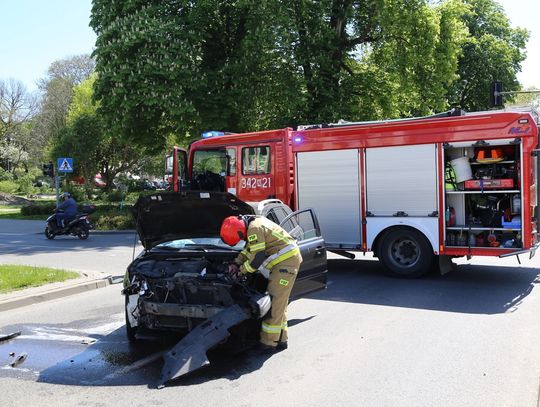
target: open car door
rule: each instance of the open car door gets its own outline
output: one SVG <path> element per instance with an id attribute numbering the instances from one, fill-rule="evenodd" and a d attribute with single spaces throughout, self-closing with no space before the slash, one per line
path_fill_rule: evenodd
<path id="1" fill-rule="evenodd" d="M 299 211 L 291 212 L 290 208 L 282 203 L 275 203 L 264 207 L 261 212 L 262 215 L 268 218 L 282 227 L 297 240 L 303 260 L 302 264 L 291 294 L 291 298 L 296 298 L 326 288 L 328 271 L 325 245 L 315 213 L 313 209 L 306 209 Z"/>

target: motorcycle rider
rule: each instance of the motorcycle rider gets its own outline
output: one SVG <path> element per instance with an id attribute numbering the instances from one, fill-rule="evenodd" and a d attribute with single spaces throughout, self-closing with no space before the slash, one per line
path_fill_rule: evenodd
<path id="1" fill-rule="evenodd" d="M 71 220 L 75 218 L 77 214 L 77 204 L 75 200 L 71 196 L 70 192 L 64 192 L 61 196 L 63 201 L 56 209 L 56 220 L 58 228 L 63 228 L 66 222 Z"/>

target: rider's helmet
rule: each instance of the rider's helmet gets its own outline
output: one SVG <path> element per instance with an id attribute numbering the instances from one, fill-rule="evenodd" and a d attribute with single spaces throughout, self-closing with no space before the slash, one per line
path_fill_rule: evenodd
<path id="1" fill-rule="evenodd" d="M 61 197 L 64 199 L 72 197 L 70 196 L 72 195 L 68 192 L 63 192 L 65 193 L 62 193 Z"/>
<path id="2" fill-rule="evenodd" d="M 246 235 L 246 223 L 242 217 L 232 216 L 228 216 L 222 223 L 220 233 L 221 239 L 227 244 L 231 246 L 235 246 L 239 241 L 245 239 Z"/>

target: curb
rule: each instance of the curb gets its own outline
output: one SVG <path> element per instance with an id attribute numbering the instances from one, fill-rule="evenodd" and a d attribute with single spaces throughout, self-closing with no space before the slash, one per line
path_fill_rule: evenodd
<path id="1" fill-rule="evenodd" d="M 120 235 L 127 234 L 133 234 L 138 233 L 134 230 L 97 230 L 91 229 L 90 234 L 91 235 L 112 235 L 116 234 Z M 40 232 L 35 232 L 36 235 L 40 235 L 44 233 L 42 231 Z"/>
<path id="2" fill-rule="evenodd" d="M 52 290 L 12 299 L 0 300 L 0 312 L 14 309 L 51 300 L 60 298 L 105 287 L 112 283 L 112 276 L 107 276 L 103 278 L 92 280 L 74 285 L 58 288 Z"/>
<path id="3" fill-rule="evenodd" d="M 93 234 L 105 234 L 103 235 L 110 234 L 135 234 L 137 233 L 136 230 L 96 230 L 92 229 L 90 233 Z"/>

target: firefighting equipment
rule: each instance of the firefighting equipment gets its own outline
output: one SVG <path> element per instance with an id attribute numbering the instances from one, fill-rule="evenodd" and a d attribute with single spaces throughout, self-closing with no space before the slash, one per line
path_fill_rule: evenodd
<path id="1" fill-rule="evenodd" d="M 246 223 L 243 218 L 234 216 L 228 216 L 222 223 L 220 234 L 222 240 L 227 244 L 231 246 L 235 246 L 239 241 L 245 239 L 246 233 Z"/>
<path id="2" fill-rule="evenodd" d="M 455 171 L 451 165 L 448 161 L 445 166 L 445 189 L 448 191 L 452 191 L 457 189 L 457 183 L 456 178 Z"/>
<path id="3" fill-rule="evenodd" d="M 476 161 L 480 163 L 494 163 L 499 162 L 504 160 L 503 152 L 501 148 L 483 148 L 477 150 L 476 155 Z"/>
<path id="4" fill-rule="evenodd" d="M 521 201 L 520 196 L 519 194 L 515 194 L 512 198 L 512 212 L 517 213 L 521 213 Z"/>
<path id="5" fill-rule="evenodd" d="M 451 166 L 454 170 L 456 182 L 459 183 L 473 178 L 472 174 L 472 170 L 469 161 L 468 157 L 460 157 L 450 161 Z"/>
<path id="6" fill-rule="evenodd" d="M 455 209 L 452 207 L 447 207 L 445 214 L 446 225 L 450 227 L 453 226 L 455 226 L 456 222 L 456 216 Z"/>
<path id="7" fill-rule="evenodd" d="M 497 237 L 494 233 L 490 233 L 487 238 L 488 242 L 491 247 L 498 247 L 500 244 L 501 243 L 497 241 Z"/>

